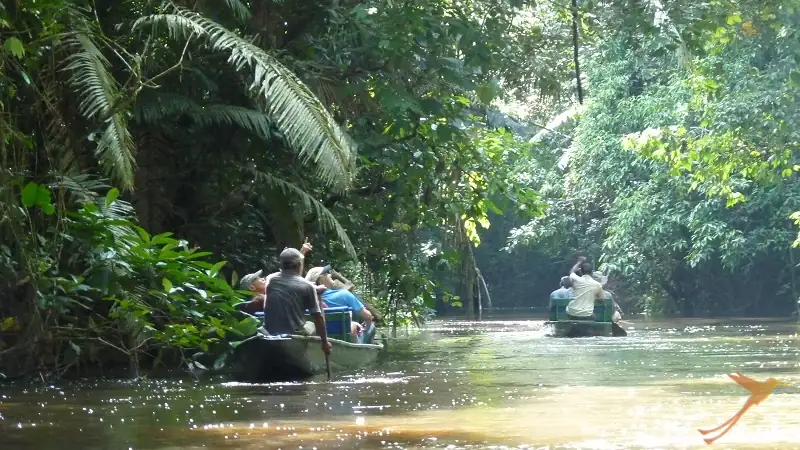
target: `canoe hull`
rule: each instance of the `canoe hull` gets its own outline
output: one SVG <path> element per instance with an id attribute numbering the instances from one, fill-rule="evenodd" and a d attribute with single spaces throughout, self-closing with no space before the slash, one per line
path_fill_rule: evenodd
<path id="1" fill-rule="evenodd" d="M 317 336 L 292 335 L 284 337 L 269 337 L 258 335 L 241 344 L 236 353 L 236 369 L 232 374 L 238 381 L 255 382 L 294 381 L 303 380 L 326 372 L 326 364 L 325 355 L 321 347 L 321 339 Z M 332 345 L 331 358 L 331 368 L 333 372 L 339 372 L 358 369 L 373 363 L 383 348 L 381 344 L 355 344 L 335 339 L 329 339 Z"/>
<path id="2" fill-rule="evenodd" d="M 545 324 L 550 327 L 550 335 L 554 337 L 576 337 L 615 336 L 624 336 L 628 334 L 619 326 L 611 322 L 584 321 L 576 320 L 562 320 L 558 321 L 550 321 Z"/>

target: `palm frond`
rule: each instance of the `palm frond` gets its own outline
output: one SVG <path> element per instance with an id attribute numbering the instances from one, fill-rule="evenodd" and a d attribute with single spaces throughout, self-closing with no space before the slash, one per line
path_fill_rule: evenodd
<path id="1" fill-rule="evenodd" d="M 331 212 L 319 201 L 309 194 L 296 184 L 267 173 L 253 169 L 256 183 L 263 183 L 272 188 L 279 190 L 288 196 L 294 197 L 300 200 L 305 210 L 316 214 L 324 231 L 334 231 L 350 256 L 357 260 L 357 255 L 354 247 L 349 237 L 344 229 Z"/>
<path id="2" fill-rule="evenodd" d="M 174 14 L 159 14 L 141 18 L 133 25 L 138 28 L 145 24 L 165 24 L 173 37 L 186 37 L 193 33 L 206 39 L 213 49 L 230 53 L 229 61 L 238 71 L 246 67 L 253 71 L 253 81 L 249 89 L 264 101 L 267 112 L 290 146 L 298 152 L 305 162 L 313 161 L 316 165 L 318 177 L 331 188 L 341 192 L 350 186 L 355 170 L 355 151 L 353 142 L 338 124 L 320 101 L 302 81 L 280 62 L 266 52 L 224 27 L 192 11 L 176 8 Z"/>
<path id="3" fill-rule="evenodd" d="M 247 21 L 251 16 L 251 12 L 249 8 L 240 0 L 226 0 L 226 2 L 236 17 L 241 21 Z"/>
<path id="4" fill-rule="evenodd" d="M 107 206 L 103 198 L 101 198 L 96 203 L 101 213 L 108 218 L 114 220 L 127 220 L 134 221 L 136 212 L 133 205 L 126 201 L 119 199 L 116 200 Z"/>
<path id="5" fill-rule="evenodd" d="M 63 191 L 68 194 L 79 203 L 87 203 L 94 202 L 99 196 L 97 192 L 107 189 L 110 187 L 102 180 L 91 174 L 81 173 L 71 169 L 70 171 L 57 175 L 51 185 L 51 188 Z"/>
<path id="6" fill-rule="evenodd" d="M 201 124 L 206 125 L 216 123 L 234 124 L 247 130 L 263 138 L 269 138 L 270 119 L 263 112 L 247 108 L 229 105 L 211 105 L 204 108 L 196 114 L 192 115 L 195 121 Z"/>
<path id="7" fill-rule="evenodd" d="M 157 124 L 168 118 L 180 115 L 186 115 L 199 124 L 205 126 L 215 124 L 232 124 L 247 130 L 264 139 L 269 139 L 272 122 L 270 117 L 262 111 L 238 106 L 222 104 L 202 105 L 186 97 L 175 94 L 159 94 L 157 98 L 144 95 L 134 108 L 134 116 L 139 123 Z"/>
<path id="8" fill-rule="evenodd" d="M 114 108 L 120 97 L 117 83 L 108 70 L 110 64 L 88 34 L 76 33 L 67 37 L 64 44 L 73 53 L 66 58 L 64 70 L 71 72 L 69 83 L 79 91 L 79 111 L 86 118 L 104 122 L 106 125 L 97 144 L 95 153 L 101 160 L 105 169 L 123 189 L 133 189 L 135 168 L 134 145 L 127 126 L 127 122 L 123 114 Z"/>
<path id="9" fill-rule="evenodd" d="M 151 91 L 146 91 L 139 96 L 133 110 L 133 115 L 135 122 L 142 124 L 157 124 L 161 123 L 166 119 L 171 119 L 182 114 L 190 114 L 201 109 L 201 107 L 198 103 L 191 99 L 182 95 L 168 92 L 162 92 L 154 93 Z"/>

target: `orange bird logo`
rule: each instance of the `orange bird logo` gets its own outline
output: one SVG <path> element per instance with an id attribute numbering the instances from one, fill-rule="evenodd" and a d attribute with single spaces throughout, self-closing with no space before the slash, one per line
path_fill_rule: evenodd
<path id="1" fill-rule="evenodd" d="M 742 408 L 732 417 L 718 427 L 711 429 L 699 429 L 698 431 L 704 436 L 717 431 L 722 430 L 716 437 L 708 438 L 704 438 L 705 442 L 710 445 L 715 441 L 728 433 L 731 429 L 748 409 L 763 402 L 772 392 L 778 386 L 790 386 L 773 378 L 769 378 L 763 382 L 756 381 L 748 377 L 737 371 L 736 374 L 728 374 L 729 377 L 741 386 L 751 392 Z"/>

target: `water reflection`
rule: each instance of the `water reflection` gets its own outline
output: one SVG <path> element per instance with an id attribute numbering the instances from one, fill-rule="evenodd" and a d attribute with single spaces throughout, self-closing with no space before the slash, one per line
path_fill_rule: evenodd
<path id="1" fill-rule="evenodd" d="M 760 381 L 772 375 L 796 387 L 779 389 L 763 404 L 749 411 L 734 429 L 716 444 L 719 448 L 755 449 L 800 448 L 800 338 L 796 324 L 699 321 L 635 324 L 627 338 L 554 339 L 544 337 L 541 321 L 438 322 L 405 340 L 393 341 L 391 351 L 369 370 L 336 378 L 331 384 L 319 379 L 306 383 L 255 384 L 160 381 L 79 383 L 61 386 L 5 388 L 0 392 L 0 431 L 7 448 L 160 449 L 227 448 L 247 449 L 282 448 L 362 448 L 538 448 L 567 449 L 706 448 L 696 428 L 718 425 L 739 409 L 748 393 L 723 375 L 737 369 Z"/>

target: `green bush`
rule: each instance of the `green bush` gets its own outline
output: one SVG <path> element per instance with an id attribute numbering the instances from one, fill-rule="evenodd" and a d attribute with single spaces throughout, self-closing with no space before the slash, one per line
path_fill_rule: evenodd
<path id="1" fill-rule="evenodd" d="M 36 357 L 10 370 L 20 374 L 34 370 L 57 375 L 82 366 L 128 361 L 130 372 L 138 374 L 144 356 L 153 368 L 168 361 L 204 367 L 187 356 L 199 351 L 215 359 L 217 369 L 221 367 L 237 342 L 255 333 L 260 321 L 237 312 L 235 305 L 241 301 L 244 293 L 236 290 L 226 280 L 219 274 L 226 261 L 210 262 L 210 252 L 202 252 L 168 233 L 153 236 L 133 222 L 133 207 L 118 198 L 119 192 L 112 188 L 103 199 L 79 201 L 74 209 L 62 215 L 56 206 L 47 187 L 31 182 L 22 189 L 21 200 L 31 229 L 38 238 L 20 242 L 14 249 L 3 247 L 8 260 L 14 251 L 25 263 L 8 267 L 3 271 L 24 269 L 14 276 L 29 286 L 32 297 L 18 296 L 15 303 L 0 304 L 0 332 L 6 331 L 12 345 L 0 336 L 0 351 L 28 353 Z M 118 354 L 109 358 L 108 352 Z"/>

